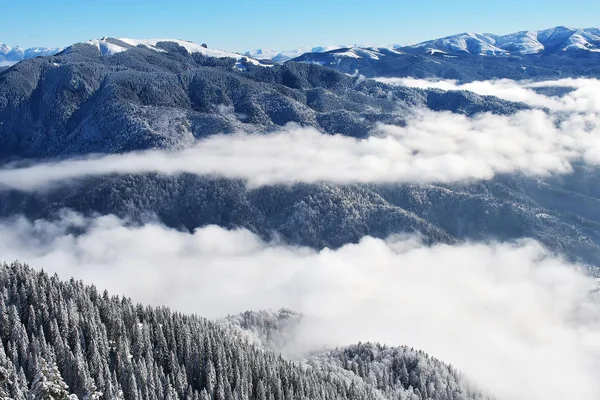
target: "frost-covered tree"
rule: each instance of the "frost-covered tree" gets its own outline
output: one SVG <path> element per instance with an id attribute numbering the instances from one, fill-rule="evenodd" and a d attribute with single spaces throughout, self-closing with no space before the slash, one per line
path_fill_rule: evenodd
<path id="1" fill-rule="evenodd" d="M 249 313 L 224 321 L 213 321 L 174 312 L 165 307 L 148 307 L 133 304 L 129 299 L 98 292 L 96 288 L 74 280 L 66 281 L 17 263 L 0 265 L 0 399 L 29 400 L 47 399 L 128 400 L 198 399 L 205 400 L 292 400 L 301 399 L 372 400 L 397 399 L 467 400 L 482 399 L 481 395 L 463 389 L 459 374 L 450 367 L 420 352 L 404 348 L 388 348 L 367 344 L 336 350 L 316 356 L 303 363 L 285 360 L 275 350 L 284 338 L 277 331 L 301 316 L 287 311 L 276 313 Z M 259 342 L 249 342 L 248 332 L 260 338 Z"/>
<path id="2" fill-rule="evenodd" d="M 38 371 L 36 374 L 28 397 L 32 400 L 69 400 L 74 398 L 69 394 L 68 386 L 64 381 L 56 365 L 54 364 L 49 364 L 45 361 L 41 359 Z"/>

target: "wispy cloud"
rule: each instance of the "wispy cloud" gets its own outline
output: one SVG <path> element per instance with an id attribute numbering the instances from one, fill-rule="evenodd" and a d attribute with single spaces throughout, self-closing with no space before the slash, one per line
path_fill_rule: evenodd
<path id="1" fill-rule="evenodd" d="M 411 78 L 376 78 L 375 80 L 388 84 L 406 86 L 427 89 L 440 89 L 445 91 L 454 90 L 466 90 L 482 95 L 494 96 L 511 101 L 522 102 L 535 107 L 543 107 L 556 111 L 587 112 L 600 112 L 600 80 L 583 78 L 577 79 L 569 78 L 536 82 L 528 81 L 515 81 L 506 79 L 483 81 L 477 81 L 461 84 L 453 80 L 427 80 Z M 538 93 L 533 89 L 558 87 L 573 89 L 562 96 L 548 96 Z"/>
<path id="2" fill-rule="evenodd" d="M 567 398 L 589 400 L 600 398 L 600 317 L 594 280 L 577 271 L 577 267 L 551 255 L 535 242 L 501 243 L 425 246 L 416 237 L 404 236 L 382 240 L 366 237 L 356 244 L 349 244 L 337 250 L 316 250 L 264 242 L 246 230 L 227 230 L 213 226 L 197 229 L 192 235 L 153 224 L 129 226 L 112 215 L 89 219 L 76 214 L 66 213 L 56 221 L 29 222 L 21 217 L 0 223 L 0 254 L 7 260 L 17 258 L 66 278 L 73 276 L 148 303 L 169 305 L 183 311 L 214 317 L 251 309 L 288 307 L 310 315 L 297 333 L 295 344 L 301 346 L 340 345 L 369 340 L 394 345 L 406 344 L 426 351 L 456 366 L 478 385 L 503 399 L 563 400 Z M 77 237 L 71 233 L 74 225 L 87 232 Z"/>
<path id="3" fill-rule="evenodd" d="M 579 161 L 594 165 L 600 164 L 600 114 L 590 113 L 553 116 L 539 110 L 524 111 L 508 116 L 483 114 L 472 117 L 446 112 L 418 110 L 405 127 L 380 125 L 369 139 L 357 139 L 340 135 L 325 135 L 314 129 L 288 126 L 276 133 L 265 135 L 240 133 L 231 135 L 215 135 L 199 142 L 192 147 L 178 151 L 153 150 L 92 158 L 45 163 L 19 168 L 6 167 L 0 170 L 0 187 L 27 191 L 43 189 L 82 178 L 115 174 L 138 174 L 149 173 L 172 174 L 186 173 L 246 180 L 252 187 L 275 184 L 329 182 L 339 183 L 382 182 L 437 182 L 442 183 L 493 178 L 496 174 L 519 173 L 536 176 L 571 172 L 571 162 Z"/>

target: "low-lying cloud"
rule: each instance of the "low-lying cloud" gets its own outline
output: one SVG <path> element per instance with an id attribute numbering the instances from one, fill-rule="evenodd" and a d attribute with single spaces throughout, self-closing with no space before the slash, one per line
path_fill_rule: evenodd
<path id="1" fill-rule="evenodd" d="M 375 78 L 375 80 L 388 84 L 412 87 L 424 89 L 440 89 L 445 91 L 456 90 L 466 90 L 481 95 L 495 96 L 509 101 L 522 102 L 534 107 L 543 107 L 554 111 L 577 112 L 583 113 L 588 112 L 600 113 L 600 80 L 584 78 L 569 78 L 536 82 L 532 81 L 517 81 L 506 79 L 477 81 L 461 84 L 454 80 L 432 80 L 409 78 Z M 573 90 L 561 96 L 547 96 L 539 93 L 535 90 L 541 88 L 569 88 Z"/>
<path id="2" fill-rule="evenodd" d="M 593 165 L 600 165 L 600 114 L 588 113 L 557 117 L 538 110 L 524 111 L 508 116 L 485 114 L 470 117 L 455 113 L 420 110 L 410 119 L 405 127 L 380 125 L 369 138 L 357 139 L 340 135 L 326 135 L 312 128 L 288 126 L 277 133 L 263 135 L 243 133 L 211 136 L 190 148 L 178 151 L 153 150 L 47 163 L 18 168 L 6 167 L 0 170 L 0 188 L 28 191 L 41 189 L 82 178 L 115 174 L 141 174 L 146 173 L 177 174 L 184 173 L 246 180 L 251 187 L 276 184 L 311 183 L 324 181 L 336 183 L 448 183 L 457 181 L 491 179 L 498 174 L 519 173 L 535 176 L 569 173 L 573 162 L 582 162 Z"/>
<path id="3" fill-rule="evenodd" d="M 176 231 L 157 224 L 130 226 L 112 215 L 88 219 L 66 211 L 57 221 L 30 221 L 20 218 L 2 221 L 0 225 L 0 253 L 5 260 L 20 259 L 35 267 L 58 273 L 64 279 L 72 276 L 143 302 L 171 306 L 179 310 L 214 317 L 246 310 L 287 307 L 310 315 L 298 333 L 297 342 L 309 345 L 341 345 L 370 340 L 389 344 L 414 346 L 456 366 L 484 390 L 488 390 L 500 399 L 557 400 L 567 399 L 590 400 L 600 398 L 600 315 L 594 292 L 596 282 L 533 242 L 444 245 L 426 246 L 413 236 L 399 236 L 383 240 L 366 237 L 356 244 L 348 244 L 337 250 L 317 250 L 264 242 L 247 230 L 227 230 L 214 226 L 197 229 L 193 234 Z M 74 237 L 72 227 L 83 228 L 86 233 Z"/>

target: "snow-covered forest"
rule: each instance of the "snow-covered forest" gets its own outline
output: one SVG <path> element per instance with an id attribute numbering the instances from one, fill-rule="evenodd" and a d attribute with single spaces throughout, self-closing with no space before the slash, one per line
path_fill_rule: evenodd
<path id="1" fill-rule="evenodd" d="M 389 348 L 373 344 L 362 344 L 312 355 L 307 359 L 292 361 L 249 340 L 245 332 L 265 332 L 277 328 L 277 313 L 246 313 L 243 317 L 214 322 L 197 316 L 178 313 L 163 307 L 147 307 L 75 280 L 64 281 L 19 263 L 0 267 L 0 331 L 2 343 L 0 347 L 0 398 L 5 399 L 210 399 L 220 400 L 237 399 L 279 400 L 312 399 L 480 399 L 485 397 L 463 384 L 459 373 L 449 366 L 419 351 L 405 347 Z M 238 329 L 232 329 L 231 321 L 238 323 Z"/>

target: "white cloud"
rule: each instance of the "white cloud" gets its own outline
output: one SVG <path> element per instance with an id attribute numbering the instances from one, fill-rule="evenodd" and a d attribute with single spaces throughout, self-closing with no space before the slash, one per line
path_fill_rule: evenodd
<path id="1" fill-rule="evenodd" d="M 40 164 L 27 167 L 0 169 L 0 187 L 24 190 L 37 190 L 81 178 L 114 174 L 132 174 L 151 173 L 174 174 L 185 173 L 247 180 L 250 186 L 303 182 L 310 183 L 325 181 L 338 183 L 379 182 L 453 182 L 465 180 L 492 179 L 496 174 L 520 172 L 535 176 L 571 172 L 571 162 L 582 161 L 592 165 L 600 165 L 600 114 L 589 113 L 555 117 L 538 110 L 520 112 L 510 116 L 483 114 L 472 117 L 452 113 L 419 110 L 409 121 L 406 127 L 381 125 L 369 138 L 359 139 L 338 135 L 325 135 L 314 129 L 289 126 L 276 133 L 265 135 L 240 133 L 231 135 L 215 135 L 199 142 L 193 147 L 178 151 L 166 151 L 156 150 Z"/>
<path id="2" fill-rule="evenodd" d="M 583 78 L 577 79 L 569 78 L 537 82 L 527 81 L 516 81 L 505 79 L 482 81 L 477 81 L 461 84 L 454 80 L 427 80 L 411 78 L 375 78 L 375 80 L 388 84 L 414 87 L 423 89 L 460 90 L 470 91 L 480 95 L 487 95 L 494 96 L 511 101 L 522 102 L 534 107 L 542 107 L 557 111 L 588 112 L 600 113 L 600 80 Z M 533 88 L 552 87 L 572 88 L 572 91 L 562 96 L 547 96 L 537 93 Z"/>
<path id="3" fill-rule="evenodd" d="M 58 273 L 64 279 L 72 276 L 143 302 L 165 305 L 211 317 L 253 309 L 288 307 L 311 315 L 298 333 L 297 344 L 317 345 L 326 343 L 340 345 L 369 340 L 395 345 L 405 344 L 419 348 L 456 366 L 478 385 L 503 399 L 556 400 L 569 398 L 583 400 L 600 399 L 600 316 L 597 303 L 590 291 L 596 287 L 596 282 L 565 262 L 550 255 L 535 242 L 446 245 L 425 246 L 415 237 L 395 237 L 383 240 L 366 237 L 357 244 L 349 244 L 337 250 L 316 250 L 264 242 L 246 230 L 230 231 L 213 226 L 197 229 L 192 235 L 153 224 L 131 227 L 112 215 L 89 219 L 66 212 L 57 222 L 13 220 L 0 223 L 0 253 L 4 259 L 20 258 L 35 267 Z M 86 234 L 74 237 L 68 230 L 73 225 L 85 228 Z"/>

